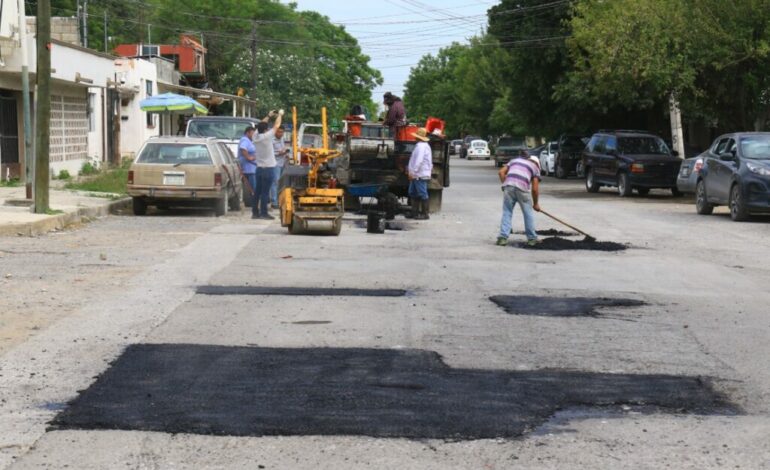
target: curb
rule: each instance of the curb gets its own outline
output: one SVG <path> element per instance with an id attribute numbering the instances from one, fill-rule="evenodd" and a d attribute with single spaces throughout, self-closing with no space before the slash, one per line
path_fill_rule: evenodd
<path id="1" fill-rule="evenodd" d="M 73 224 L 90 221 L 96 218 L 108 215 L 115 211 L 131 207 L 132 199 L 127 197 L 98 206 L 79 208 L 75 211 L 54 215 L 37 221 L 18 224 L 0 225 L 0 236 L 36 236 L 57 230 L 61 230 Z"/>

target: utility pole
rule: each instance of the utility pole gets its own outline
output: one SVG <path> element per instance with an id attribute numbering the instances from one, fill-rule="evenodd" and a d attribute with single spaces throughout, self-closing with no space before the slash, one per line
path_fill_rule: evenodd
<path id="1" fill-rule="evenodd" d="M 678 100 L 675 94 L 673 92 L 670 96 L 669 105 L 672 140 L 672 144 L 673 150 L 677 151 L 680 158 L 686 158 L 685 154 L 683 134 L 681 112 Z"/>
<path id="2" fill-rule="evenodd" d="M 49 211 L 49 161 L 50 139 L 49 135 L 50 125 L 50 91 L 51 69 L 51 11 L 50 0 L 38 0 L 37 7 L 37 70 L 36 77 L 38 90 L 37 97 L 36 122 L 36 155 L 34 197 L 34 212 L 40 214 Z"/>
<path id="3" fill-rule="evenodd" d="M 34 159 L 32 145 L 32 135 L 30 97 L 29 74 L 28 65 L 27 28 L 25 8 L 25 0 L 18 0 L 18 9 L 19 35 L 21 58 L 22 97 L 24 136 L 24 155 L 25 169 L 24 178 L 26 190 L 25 193 L 27 199 L 32 199 L 32 188 Z"/>
<path id="4" fill-rule="evenodd" d="M 103 13 L 103 18 L 104 22 L 103 26 L 104 34 L 104 52 L 108 54 L 108 30 L 107 13 L 106 8 Z"/>
<path id="5" fill-rule="evenodd" d="M 253 20 L 252 24 L 251 39 L 251 98 L 256 100 L 256 55 L 257 39 L 256 20 Z"/>
<path id="6" fill-rule="evenodd" d="M 83 42 L 84 47 L 88 48 L 88 14 L 87 10 L 88 0 L 84 0 L 83 7 Z"/>

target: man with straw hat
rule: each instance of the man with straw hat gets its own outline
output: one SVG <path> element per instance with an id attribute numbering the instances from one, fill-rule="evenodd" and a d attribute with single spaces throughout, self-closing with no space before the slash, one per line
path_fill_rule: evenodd
<path id="1" fill-rule="evenodd" d="M 411 134 L 418 142 L 411 154 L 407 170 L 408 177 L 410 181 L 408 192 L 412 208 L 411 212 L 407 217 L 419 220 L 425 220 L 429 219 L 429 205 L 428 184 L 431 179 L 432 169 L 432 151 L 428 142 L 430 141 L 425 128 L 419 128 L 417 131 Z"/>
<path id="2" fill-rule="evenodd" d="M 502 184 L 502 190 L 504 194 L 503 205 L 503 210 L 499 233 L 496 244 L 500 246 L 506 246 L 508 242 L 508 237 L 511 232 L 514 205 L 518 202 L 522 210 L 528 246 L 533 246 L 538 243 L 534 217 L 534 211 L 540 211 L 540 207 L 538 202 L 539 196 L 540 166 L 538 157 L 529 155 L 527 150 L 521 150 L 518 157 L 512 160 L 499 171 L 499 177 Z"/>

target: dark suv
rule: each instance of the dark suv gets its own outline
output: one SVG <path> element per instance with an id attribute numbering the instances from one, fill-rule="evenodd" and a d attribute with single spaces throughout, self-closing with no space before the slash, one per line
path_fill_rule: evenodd
<path id="1" fill-rule="evenodd" d="M 501 167 L 506 164 L 512 159 L 518 156 L 520 150 L 528 150 L 526 139 L 523 137 L 509 137 L 500 137 L 498 141 L 495 153 L 495 167 Z"/>
<path id="2" fill-rule="evenodd" d="M 580 167 L 581 157 L 581 153 L 585 147 L 588 140 L 587 136 L 564 134 L 557 140 L 557 146 L 554 159 L 555 177 L 562 179 L 566 178 L 573 173 L 582 176 Z"/>
<path id="3" fill-rule="evenodd" d="M 585 177 L 587 192 L 597 192 L 601 186 L 616 186 L 620 196 L 626 197 L 631 195 L 634 189 L 641 195 L 647 195 L 652 188 L 670 189 L 675 197 L 681 195 L 676 185 L 677 176 L 681 162 L 676 152 L 672 152 L 661 138 L 653 134 L 643 131 L 617 130 L 603 130 L 594 134 L 582 153 L 582 164 Z"/>
<path id="4" fill-rule="evenodd" d="M 470 144 L 473 140 L 481 140 L 481 137 L 476 136 L 472 135 L 468 135 L 463 138 L 460 151 L 460 158 L 467 158 L 467 155 Z"/>

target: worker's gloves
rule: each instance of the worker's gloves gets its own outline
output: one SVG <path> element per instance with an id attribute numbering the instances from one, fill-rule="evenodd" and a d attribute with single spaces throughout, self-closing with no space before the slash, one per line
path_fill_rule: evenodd
<path id="1" fill-rule="evenodd" d="M 280 116 L 283 116 L 285 114 L 283 109 L 281 109 L 278 111 L 278 115 Z"/>

